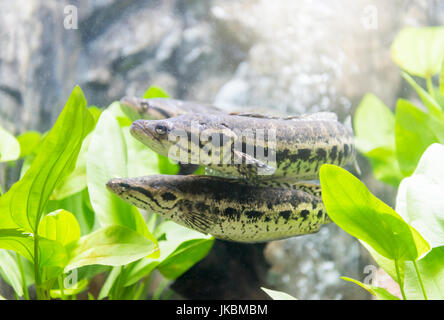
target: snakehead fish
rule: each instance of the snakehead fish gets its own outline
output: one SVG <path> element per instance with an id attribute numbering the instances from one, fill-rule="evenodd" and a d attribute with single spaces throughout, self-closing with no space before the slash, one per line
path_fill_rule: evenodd
<path id="1" fill-rule="evenodd" d="M 111 179 L 107 184 L 108 189 L 124 200 L 140 208 L 157 213 L 182 225 L 204 233 L 210 234 L 216 238 L 240 242 L 262 242 L 280 239 L 317 232 L 323 224 L 331 223 L 320 198 L 301 190 L 275 187 L 255 186 L 245 183 L 238 179 L 231 179 L 209 176 L 199 176 L 153 175 L 144 177 Z"/>
<path id="2" fill-rule="evenodd" d="M 153 150 L 165 156 L 171 157 L 180 154 L 180 162 L 199 164 L 232 177 L 239 177 L 251 182 L 256 182 L 261 180 L 283 178 L 291 180 L 308 180 L 317 179 L 321 165 L 326 163 L 343 166 L 354 160 L 355 150 L 353 133 L 338 121 L 322 114 L 316 114 L 298 118 L 294 116 L 290 119 L 272 118 L 252 115 L 202 114 L 187 114 L 163 120 L 136 120 L 131 127 L 132 135 Z"/>

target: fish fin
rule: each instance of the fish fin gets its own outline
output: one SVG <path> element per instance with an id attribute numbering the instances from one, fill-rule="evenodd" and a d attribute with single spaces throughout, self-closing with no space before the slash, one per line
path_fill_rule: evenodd
<path id="1" fill-rule="evenodd" d="M 189 175 L 194 173 L 199 167 L 199 165 L 191 164 L 179 163 L 179 173 L 178 171 L 177 175 Z"/>
<path id="2" fill-rule="evenodd" d="M 231 111 L 230 115 L 235 115 L 244 117 L 259 118 L 264 119 L 287 120 L 315 120 L 334 121 L 338 121 L 338 118 L 336 114 L 332 112 L 319 112 L 311 114 L 292 115 L 288 116 L 273 116 L 264 114 L 254 113 L 232 112 Z"/>
<path id="3" fill-rule="evenodd" d="M 245 177 L 249 178 L 253 178 L 259 175 L 272 175 L 276 170 L 276 168 L 267 164 L 266 163 L 255 158 L 247 154 L 237 150 L 233 150 L 234 162 L 235 165 L 239 166 L 239 170 Z"/>
<path id="4" fill-rule="evenodd" d="M 236 112 L 232 112 L 228 114 L 230 115 L 234 115 L 238 116 L 255 118 L 268 119 L 282 119 L 279 117 L 262 114 L 256 113 Z"/>
<path id="5" fill-rule="evenodd" d="M 208 234 L 212 226 L 217 223 L 217 219 L 208 214 L 201 212 L 195 212 L 185 211 L 183 214 L 183 220 L 186 225 L 190 228 L 197 231 L 201 232 L 205 234 Z"/>
<path id="6" fill-rule="evenodd" d="M 338 118 L 336 114 L 332 112 L 316 112 L 318 113 L 297 115 L 285 117 L 284 120 L 315 120 L 334 121 L 338 121 Z"/>

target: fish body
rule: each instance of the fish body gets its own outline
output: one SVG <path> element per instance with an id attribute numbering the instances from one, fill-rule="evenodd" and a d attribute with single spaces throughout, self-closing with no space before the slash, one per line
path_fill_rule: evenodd
<path id="1" fill-rule="evenodd" d="M 317 179 L 321 164 L 332 164 L 343 166 L 353 161 L 355 157 L 354 138 L 352 132 L 338 121 L 324 117 L 311 116 L 287 119 L 238 115 L 216 114 L 199 114 L 187 114 L 163 120 L 139 120 L 132 123 L 131 130 L 133 136 L 155 151 L 165 156 L 173 157 L 180 153 L 180 162 L 198 164 L 222 173 L 230 177 L 243 178 L 248 181 L 255 182 L 260 180 L 282 178 L 301 180 Z"/>
<path id="2" fill-rule="evenodd" d="M 111 179 L 107 185 L 108 189 L 124 200 L 140 208 L 157 213 L 182 225 L 213 236 L 219 239 L 241 242 L 261 242 L 282 239 L 317 232 L 323 225 L 331 222 L 325 211 L 322 201 L 319 197 L 304 191 L 279 187 L 255 186 L 243 182 L 237 179 L 231 179 L 207 176 L 194 176 L 154 175 L 144 177 Z"/>

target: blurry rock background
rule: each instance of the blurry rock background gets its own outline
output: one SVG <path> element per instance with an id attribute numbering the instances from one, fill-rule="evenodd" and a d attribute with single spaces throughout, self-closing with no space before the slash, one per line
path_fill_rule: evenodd
<path id="1" fill-rule="evenodd" d="M 255 106 L 281 113 L 295 113 L 328 110 L 337 112 L 342 120 L 353 112 L 366 92 L 373 92 L 389 106 L 393 106 L 397 96 L 409 94 L 403 86 L 398 69 L 391 60 L 389 50 L 392 40 L 402 27 L 444 24 L 444 2 L 437 0 L 343 0 L 339 1 L 281 0 L 158 0 L 59 0 L 0 0 L 0 125 L 17 134 L 29 130 L 45 131 L 52 126 L 73 87 L 78 84 L 84 91 L 90 105 L 105 106 L 125 95 L 141 95 L 150 84 L 162 87 L 176 98 L 212 102 L 228 109 Z M 357 242 L 332 224 L 317 234 L 261 245 L 241 245 L 218 242 L 209 257 L 197 265 L 173 285 L 184 298 L 263 298 L 259 285 L 285 291 L 300 299 L 359 299 L 367 297 L 362 290 L 339 279 L 342 274 L 361 280 L 365 277 L 364 266 L 372 262 Z M 393 203 L 393 190 L 373 180 L 366 160 L 360 159 L 364 180 L 373 192 L 389 203 Z M 78 29 L 64 28 L 70 4 L 77 9 Z M 14 181 L 16 172 L 11 171 L 7 183 Z"/>

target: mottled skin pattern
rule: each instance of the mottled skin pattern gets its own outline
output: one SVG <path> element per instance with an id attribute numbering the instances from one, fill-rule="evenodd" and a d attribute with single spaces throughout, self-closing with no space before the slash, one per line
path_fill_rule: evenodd
<path id="1" fill-rule="evenodd" d="M 306 180 L 317 179 L 321 165 L 326 163 L 342 166 L 354 160 L 355 154 L 354 138 L 351 130 L 346 129 L 340 122 L 328 119 L 307 118 L 286 120 L 234 115 L 190 114 L 180 116 L 163 120 L 139 120 L 132 123 L 131 130 L 132 135 L 155 151 L 166 156 L 173 145 L 180 145 L 174 141 L 168 141 L 168 134 L 177 130 L 184 130 L 191 138 L 191 128 L 195 128 L 197 123 L 199 132 L 208 131 L 220 134 L 220 141 L 230 141 L 222 152 L 232 152 L 233 142 L 240 141 L 244 153 L 248 150 L 254 150 L 259 146 L 265 148 L 265 154 L 269 152 L 267 143 L 261 145 L 255 140 L 256 133 L 260 131 L 274 129 L 276 133 L 276 163 L 270 165 L 276 168 L 272 175 L 258 175 L 257 167 L 253 164 L 241 164 L 237 165 L 233 162 L 236 155 L 232 155 L 232 164 L 212 164 L 204 163 L 207 167 L 233 177 L 240 177 L 253 182 L 264 179 L 287 178 L 298 180 Z M 189 153 L 189 162 L 193 154 L 192 141 L 189 140 L 179 147 Z M 209 141 L 199 140 L 194 150 L 198 150 Z M 249 129 L 253 133 L 251 137 L 247 136 L 238 136 L 238 132 L 248 132 Z M 159 134 L 156 128 L 161 127 L 166 128 L 165 134 Z M 199 163 L 203 166 L 202 157 Z"/>
<path id="2" fill-rule="evenodd" d="M 317 232 L 323 224 L 327 224 L 331 222 L 325 211 L 323 204 L 320 198 L 304 191 L 277 187 L 253 186 L 234 179 L 206 176 L 189 176 L 155 175 L 146 177 L 115 179 L 110 180 L 107 185 L 108 189 L 124 200 L 140 208 L 155 212 L 184 226 L 212 235 L 216 238 L 240 242 L 262 242 L 280 239 Z"/>

